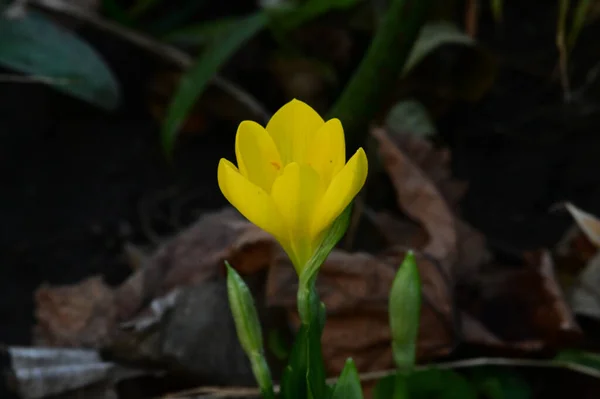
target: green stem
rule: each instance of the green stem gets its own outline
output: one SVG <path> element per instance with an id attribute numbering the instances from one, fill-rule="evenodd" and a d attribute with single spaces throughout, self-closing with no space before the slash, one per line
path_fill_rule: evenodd
<path id="1" fill-rule="evenodd" d="M 306 281 L 300 277 L 297 295 L 297 302 L 298 312 L 303 325 L 309 325 L 314 318 L 313 317 L 319 310 L 319 301 L 314 282 L 314 279 Z"/>
<path id="2" fill-rule="evenodd" d="M 329 117 L 337 117 L 342 121 L 348 142 L 347 147 L 352 151 L 363 145 L 368 131 L 368 125 L 376 114 L 386 93 L 393 87 L 394 81 L 398 79 L 409 56 L 422 26 L 426 20 L 427 12 L 433 0 L 392 0 L 379 28 L 374 37 L 363 59 L 340 97 L 329 112 Z"/>
<path id="3" fill-rule="evenodd" d="M 253 373 L 258 384 L 263 398 L 266 399 L 275 399 L 272 380 L 270 373 L 269 367 L 263 354 L 255 350 L 250 356 L 250 360 Z"/>

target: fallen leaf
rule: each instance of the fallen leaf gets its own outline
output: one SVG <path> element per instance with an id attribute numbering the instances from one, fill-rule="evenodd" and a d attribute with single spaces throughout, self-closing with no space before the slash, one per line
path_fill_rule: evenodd
<path id="1" fill-rule="evenodd" d="M 410 217 L 422 224 L 429 234 L 430 239 L 423 251 L 444 263 L 446 269 L 456 261 L 457 255 L 457 238 L 454 217 L 448 205 L 437 188 L 417 166 L 396 146 L 383 129 L 375 128 L 372 133 L 379 143 L 379 151 L 384 167 L 388 173 L 396 190 L 398 206 Z"/>
<path id="2" fill-rule="evenodd" d="M 175 289 L 192 285 L 224 275 L 224 261 L 228 260 L 243 274 L 254 273 L 267 267 L 271 261 L 270 257 L 277 245 L 273 238 L 246 220 L 234 209 L 228 207 L 221 211 L 203 216 L 196 223 L 180 233 L 157 249 L 155 253 L 122 284 L 114 289 L 106 285 L 99 276 L 72 285 L 53 287 L 46 285 L 39 288 L 35 295 L 37 324 L 34 329 L 34 344 L 41 345 L 77 347 L 81 346 L 98 348 L 108 345 L 119 331 L 118 324 L 132 320 L 137 315 L 144 315 L 143 311 L 156 299 L 165 297 Z"/>
<path id="3" fill-rule="evenodd" d="M 41 348 L 8 347 L 7 351 L 10 357 L 11 365 L 8 378 L 13 389 L 23 398 L 29 399 L 46 397 L 61 394 L 61 397 L 79 397 L 116 398 L 115 384 L 124 379 L 138 376 L 149 373 L 147 371 L 124 367 L 118 365 L 112 362 L 103 361 L 97 351 L 88 349 Z"/>
<path id="4" fill-rule="evenodd" d="M 553 265 L 550 255 L 544 251 L 525 253 L 525 263 L 519 267 L 496 264 L 490 264 L 468 280 L 460 281 L 457 290 L 457 301 L 459 306 L 477 322 L 476 331 L 465 325 L 464 337 L 467 342 L 492 348 L 510 350 L 540 350 L 546 348 L 559 348 L 572 343 L 581 337 L 581 332 L 554 276 Z M 482 334 L 482 328 L 490 333 Z"/>
<path id="5" fill-rule="evenodd" d="M 589 261 L 577 279 L 577 281 L 572 289 L 570 303 L 575 313 L 597 319 L 600 319 L 600 252 Z"/>
<path id="6" fill-rule="evenodd" d="M 336 375 L 340 373 L 348 356 L 352 356 L 358 369 L 363 372 L 393 368 L 393 360 L 391 350 L 391 333 L 389 328 L 388 301 L 389 292 L 397 268 L 403 258 L 403 254 L 397 253 L 382 259 L 366 253 L 350 253 L 339 250 L 334 250 L 320 269 L 317 284 L 317 289 L 327 309 L 327 321 L 322 337 L 324 358 L 328 375 Z M 421 361 L 438 356 L 448 354 L 454 343 L 451 311 L 448 299 L 449 293 L 442 288 L 437 280 L 439 271 L 429 260 L 419 257 L 418 262 L 421 273 L 425 299 L 421 319 L 418 350 L 418 356 Z M 297 328 L 300 322 L 296 310 L 297 277 L 289 261 L 282 255 L 269 271 L 266 294 L 268 305 L 287 307 L 292 322 Z M 441 304 L 444 308 L 437 308 Z"/>
<path id="7" fill-rule="evenodd" d="M 382 129 L 376 128 L 371 132 L 378 142 L 383 165 L 389 176 L 396 191 L 396 199 L 399 207 L 405 214 L 421 224 L 429 236 L 429 242 L 422 250 L 441 262 L 448 276 L 452 278 L 471 273 L 479 266 L 489 260 L 491 256 L 487 248 L 486 240 L 483 235 L 456 216 L 455 211 L 458 207 L 458 203 L 466 191 L 468 185 L 452 178 L 449 166 L 450 154 L 447 150 L 434 150 L 431 144 L 424 139 L 406 134 L 397 134 L 392 138 Z"/>
<path id="8" fill-rule="evenodd" d="M 566 203 L 565 206 L 566 208 L 572 216 L 579 227 L 585 234 L 588 239 L 600 249 L 600 220 L 593 215 L 582 210 L 570 203 Z"/>
<path id="9" fill-rule="evenodd" d="M 118 312 L 114 301 L 115 297 L 112 289 L 105 284 L 100 276 L 93 276 L 75 285 L 54 287 L 45 284 L 38 288 L 34 295 L 36 305 L 35 312 L 37 323 L 34 328 L 33 335 L 34 345 L 43 346 L 68 347 L 81 347 L 100 348 L 111 340 L 117 324 Z"/>

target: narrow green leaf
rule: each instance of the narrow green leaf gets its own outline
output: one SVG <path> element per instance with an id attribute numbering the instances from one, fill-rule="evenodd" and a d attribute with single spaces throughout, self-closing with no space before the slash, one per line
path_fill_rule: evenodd
<path id="1" fill-rule="evenodd" d="M 421 297 L 421 287 L 418 268 L 413 252 L 409 251 L 406 256 L 394 279 L 390 293 L 389 306 L 389 310 L 390 326 L 392 334 L 392 347 L 395 362 L 398 368 L 405 370 L 409 370 L 413 368 L 415 362 L 416 352 L 416 346 L 419 328 L 420 319 Z"/>
<path id="2" fill-rule="evenodd" d="M 274 398 L 273 385 L 269 369 L 264 354 L 261 326 L 252 295 L 246 284 L 236 271 L 225 261 L 227 269 L 227 285 L 229 302 L 235 325 L 239 341 L 242 347 L 250 360 L 254 375 L 265 398 Z"/>
<path id="3" fill-rule="evenodd" d="M 331 398 L 334 399 L 362 399 L 363 395 L 359 375 L 353 360 L 350 357 L 346 362 L 344 368 L 341 373 L 339 378 L 334 387 Z"/>
<path id="4" fill-rule="evenodd" d="M 578 364 L 598 370 L 600 370 L 600 354 L 577 350 L 564 350 L 559 353 L 554 359 L 555 361 L 564 362 L 574 363 Z"/>
<path id="5" fill-rule="evenodd" d="M 389 399 L 394 398 L 395 383 L 395 375 L 391 375 L 382 378 L 378 381 L 374 388 L 372 393 L 373 399 Z"/>
<path id="6" fill-rule="evenodd" d="M 500 23 L 502 21 L 503 15 L 503 0 L 490 0 L 491 4 L 491 8 L 494 19 L 496 23 Z"/>
<path id="7" fill-rule="evenodd" d="M 389 92 L 409 56 L 422 25 L 426 19 L 430 5 L 435 2 L 432 0 L 391 0 L 379 27 L 367 51 L 341 95 L 328 113 L 329 117 L 339 118 L 343 123 L 347 139 L 346 149 L 355 149 L 363 145 L 369 131 L 368 126 L 380 109 L 383 100 Z"/>
<path id="8" fill-rule="evenodd" d="M 44 83 L 51 85 L 55 89 L 105 109 L 112 110 L 116 108 L 120 100 L 119 87 L 117 81 L 101 56 L 92 47 L 65 28 L 57 25 L 37 12 L 29 10 L 23 18 L 9 19 L 0 14 L 0 65 L 42 78 Z"/>
<path id="9" fill-rule="evenodd" d="M 199 24 L 196 24 L 175 30 L 164 36 L 163 39 L 168 42 L 186 45 L 207 45 L 220 39 L 236 28 L 236 25 L 240 23 L 243 19 L 238 17 L 227 17 L 224 18 Z"/>
<path id="10" fill-rule="evenodd" d="M 304 399 L 311 395 L 315 398 L 328 398 L 330 393 L 330 389 L 326 384 L 326 374 L 322 355 L 321 336 L 324 327 L 323 318 L 324 311 L 319 311 L 312 314 L 314 316 L 308 324 L 302 324 L 296 336 L 287 365 L 283 373 L 281 383 L 282 399 Z"/>
<path id="11" fill-rule="evenodd" d="M 265 8 L 276 20 L 278 27 L 285 30 L 290 30 L 296 28 L 305 23 L 336 9 L 346 9 L 356 5 L 360 0 L 308 0 L 295 7 L 289 7 Z"/>
<path id="12" fill-rule="evenodd" d="M 515 372 L 499 367 L 484 367 L 474 368 L 469 374 L 469 380 L 478 388 L 479 392 L 489 399 L 530 399 L 534 396 L 532 390 L 528 383 Z"/>
<path id="13" fill-rule="evenodd" d="M 432 368 L 411 373 L 408 377 L 408 390 L 410 399 L 426 399 L 434 397 L 437 399 L 478 399 L 477 389 L 464 377 L 453 370 Z"/>
<path id="14" fill-rule="evenodd" d="M 570 51 L 573 48 L 586 21 L 588 15 L 588 11 L 590 6 L 592 2 L 591 0 L 580 0 L 578 3 L 572 18 L 571 30 L 569 32 L 567 40 L 567 47 Z"/>
<path id="15" fill-rule="evenodd" d="M 264 13 L 256 13 L 244 19 L 231 31 L 224 35 L 222 39 L 214 42 L 209 45 L 197 60 L 194 66 L 183 76 L 178 88 L 169 106 L 161 134 L 164 150 L 170 155 L 173 149 L 177 132 L 197 99 L 202 93 L 211 79 L 225 62 L 248 40 L 266 26 L 267 18 Z"/>

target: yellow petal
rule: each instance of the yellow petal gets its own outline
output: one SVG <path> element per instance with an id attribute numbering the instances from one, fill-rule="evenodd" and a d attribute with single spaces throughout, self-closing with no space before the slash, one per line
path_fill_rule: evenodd
<path id="1" fill-rule="evenodd" d="M 262 188 L 268 193 L 271 191 L 271 187 L 282 166 L 280 157 L 274 142 L 271 137 L 264 128 L 257 123 L 252 121 L 244 121 L 239 125 L 236 136 L 235 149 L 240 173 L 250 181 Z"/>
<path id="2" fill-rule="evenodd" d="M 368 169 L 368 162 L 364 150 L 360 148 L 337 175 L 335 175 L 331 183 L 327 189 L 317 209 L 314 210 L 314 216 L 311 228 L 313 235 L 322 233 L 324 229 L 330 226 L 333 222 L 342 212 L 347 207 L 363 186 L 366 180 Z"/>
<path id="3" fill-rule="evenodd" d="M 291 162 L 295 162 L 304 163 L 306 154 L 312 150 L 311 143 L 316 132 L 324 123 L 324 121 L 317 112 L 304 102 L 294 99 L 283 106 L 275 113 L 267 124 L 266 129 L 272 137 L 279 151 L 281 158 L 285 165 Z"/>
<path id="4" fill-rule="evenodd" d="M 325 186 L 329 185 L 332 179 L 344 166 L 346 162 L 345 153 L 345 144 L 343 127 L 339 119 L 334 118 L 326 122 L 316 133 L 310 150 L 307 155 L 307 163 L 313 167 L 319 174 Z"/>
<path id="5" fill-rule="evenodd" d="M 260 187 L 252 183 L 239 173 L 237 169 L 232 163 L 225 159 L 221 159 L 218 168 L 218 180 L 219 186 L 223 194 L 230 203 L 245 217 L 251 222 L 260 228 L 273 235 L 276 239 L 285 241 L 287 238 L 287 233 L 281 215 L 271 197 Z"/>
<path id="6" fill-rule="evenodd" d="M 271 194 L 275 203 L 287 225 L 290 232 L 290 240 L 293 253 L 289 255 L 297 269 L 303 267 L 315 250 L 315 237 L 311 235 L 311 224 L 316 206 L 320 201 L 324 193 L 324 188 L 316 171 L 307 165 L 303 165 L 293 162 L 286 166 L 282 175 L 275 180 Z"/>

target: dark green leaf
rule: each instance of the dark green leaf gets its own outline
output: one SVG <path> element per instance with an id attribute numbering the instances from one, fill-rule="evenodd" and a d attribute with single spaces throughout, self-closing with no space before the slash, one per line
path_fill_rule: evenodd
<path id="1" fill-rule="evenodd" d="M 39 77 L 58 90 L 108 110 L 116 109 L 120 99 L 119 87 L 117 81 L 100 55 L 84 41 L 76 36 L 66 29 L 57 25 L 34 11 L 29 11 L 25 17 L 17 19 L 8 19 L 0 15 L 0 65 Z"/>
<path id="2" fill-rule="evenodd" d="M 477 393 L 475 389 L 466 378 L 452 370 L 445 370 L 433 368 L 412 373 L 409 379 L 409 390 L 411 399 L 418 399 L 435 396 L 438 399 L 477 399 Z"/>
<path id="3" fill-rule="evenodd" d="M 554 360 L 564 362 L 574 363 L 578 364 L 598 370 L 600 370 L 600 354 L 582 351 L 576 350 L 566 350 L 561 352 L 556 356 Z"/>
<path id="4" fill-rule="evenodd" d="M 249 358 L 251 363 L 253 372 L 264 398 L 274 398 L 273 385 L 269 369 L 264 354 L 262 335 L 260 322 L 251 292 L 243 280 L 235 270 L 225 261 L 227 269 L 227 286 L 229 302 L 240 344 Z"/>
<path id="5" fill-rule="evenodd" d="M 421 370 L 406 374 L 401 372 L 395 375 L 385 377 L 378 381 L 373 393 L 373 399 L 427 399 L 431 398 L 442 399 L 477 399 L 477 392 L 467 379 L 454 371 L 432 368 Z"/>
<path id="6" fill-rule="evenodd" d="M 469 374 L 472 382 L 478 387 L 480 392 L 488 399 L 529 399 L 533 397 L 532 391 L 529 385 L 520 377 L 516 373 L 496 367 L 479 367 L 473 369 Z"/>
<path id="7" fill-rule="evenodd" d="M 298 6 L 293 8 L 287 7 L 283 9 L 267 9 L 276 20 L 278 27 L 285 30 L 293 29 L 328 12 L 338 9 L 344 9 L 349 8 L 357 4 L 361 0 L 307 0 Z"/>
<path id="8" fill-rule="evenodd" d="M 398 373 L 398 374 L 385 377 L 379 380 L 373 392 L 373 399 L 409 399 L 408 384 L 408 375 L 404 373 Z"/>
<path id="9" fill-rule="evenodd" d="M 285 360 L 289 355 L 289 349 L 284 339 L 280 330 L 273 329 L 268 332 L 268 345 L 269 349 L 274 355 L 277 359 L 281 360 Z"/>
<path id="10" fill-rule="evenodd" d="M 296 336 L 295 341 L 290 354 L 289 362 L 282 375 L 281 387 L 282 393 L 284 399 L 304 399 L 308 397 L 309 393 L 314 398 L 328 398 L 330 394 L 330 389 L 326 384 L 326 376 L 323 358 L 322 359 L 321 337 L 323 326 L 322 320 L 324 311 L 318 311 L 311 314 L 313 317 L 309 324 L 302 324 Z"/>
<path id="11" fill-rule="evenodd" d="M 343 370 L 342 371 L 339 378 L 334 386 L 331 398 L 334 399 L 362 399 L 363 397 L 359 376 L 355 365 L 352 359 L 348 359 Z"/>
<path id="12" fill-rule="evenodd" d="M 168 108 L 166 119 L 163 125 L 161 134 L 164 150 L 170 155 L 174 145 L 176 135 L 188 113 L 211 79 L 228 59 L 248 40 L 258 32 L 266 25 L 267 19 L 265 13 L 256 13 L 244 19 L 231 31 L 218 41 L 211 43 L 197 60 L 194 66 L 183 76 L 178 88 Z"/>
<path id="13" fill-rule="evenodd" d="M 219 40 L 225 35 L 234 30 L 243 18 L 235 17 L 228 17 L 220 19 L 190 26 L 172 31 L 164 37 L 164 40 L 168 42 L 184 45 L 206 45 Z"/>
<path id="14" fill-rule="evenodd" d="M 414 366 L 416 353 L 416 344 L 418 335 L 420 319 L 421 297 L 421 287 L 418 268 L 413 252 L 409 250 L 394 279 L 390 293 L 389 306 L 389 310 L 390 326 L 392 334 L 392 346 L 394 358 L 397 367 L 401 369 L 410 369 Z"/>

